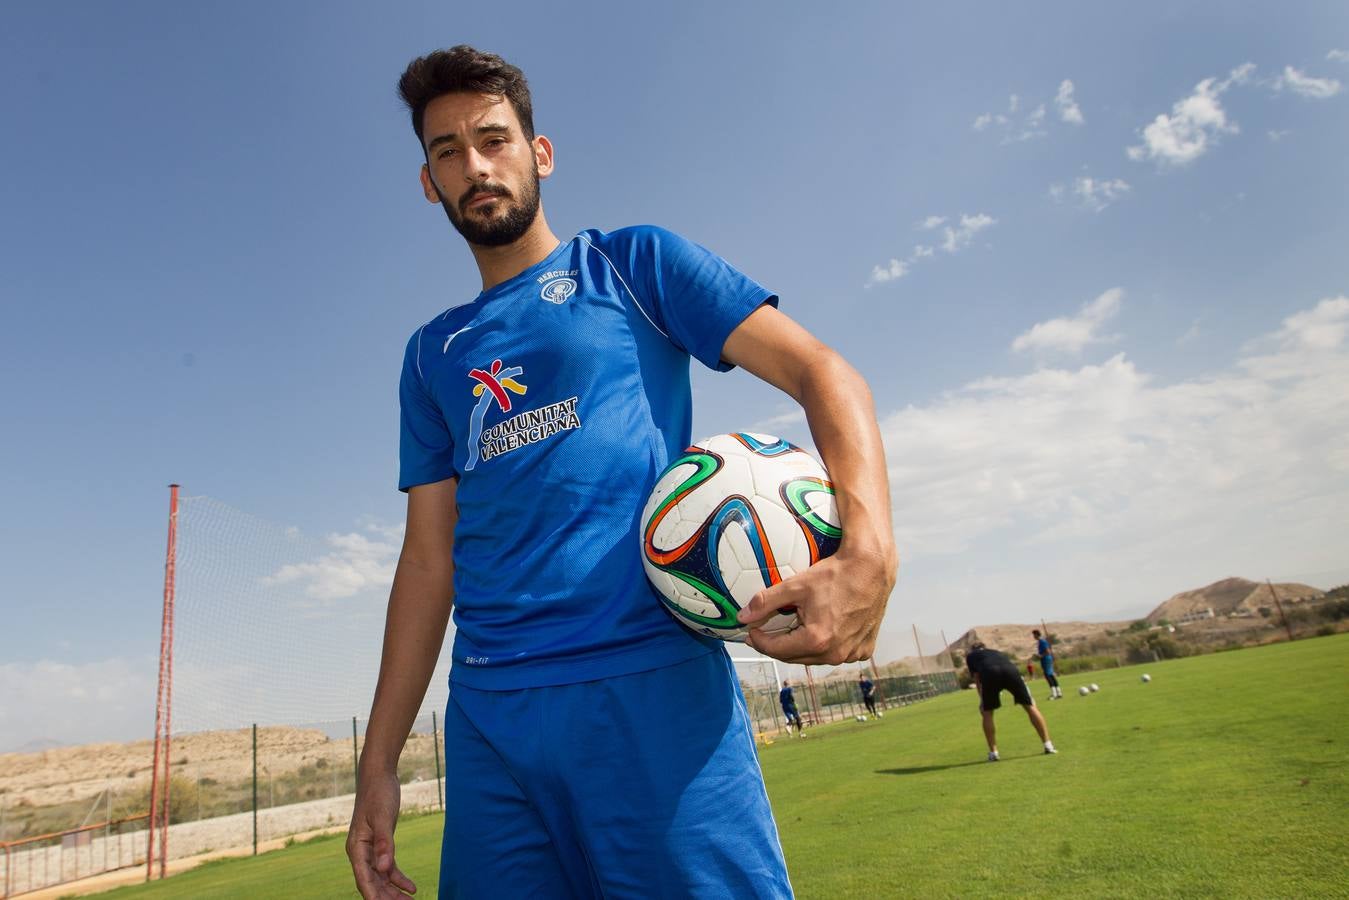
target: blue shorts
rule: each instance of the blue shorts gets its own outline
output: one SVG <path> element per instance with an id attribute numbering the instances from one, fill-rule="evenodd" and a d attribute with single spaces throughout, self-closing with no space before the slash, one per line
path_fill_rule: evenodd
<path id="1" fill-rule="evenodd" d="M 1047 677 L 1055 677 L 1054 666 L 1054 659 L 1052 655 L 1047 655 L 1042 657 L 1041 658 L 1041 662 L 1043 674 Z"/>
<path id="2" fill-rule="evenodd" d="M 726 652 L 718 650 L 677 665 L 603 680 L 509 691 L 481 691 L 454 684 L 446 712 L 446 816 L 440 875 L 441 898 L 742 898 L 781 898 L 793 896 L 738 683 Z"/>

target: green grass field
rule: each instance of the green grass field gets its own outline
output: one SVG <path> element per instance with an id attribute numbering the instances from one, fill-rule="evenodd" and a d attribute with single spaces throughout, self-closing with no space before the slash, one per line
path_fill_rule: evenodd
<path id="1" fill-rule="evenodd" d="M 1349 897 L 1349 839 L 1343 825 L 1349 797 L 1349 634 L 1064 678 L 1065 699 L 1042 705 L 1060 754 L 1045 757 L 1022 711 L 1005 706 L 997 715 L 1002 762 L 987 764 L 973 691 L 947 696 L 892 712 L 881 721 L 823 726 L 805 740 L 781 740 L 762 749 L 761 758 L 796 892 L 803 898 L 1038 896 L 1119 897 Z M 213 863 L 163 882 L 111 892 L 110 898 L 355 897 L 340 838 L 335 835 L 253 858 Z M 398 832 L 398 859 L 427 897 L 435 894 L 440 816 L 405 820 Z M 1092 680 L 1102 691 L 1083 698 L 1075 690 Z M 1037 699 L 1047 693 L 1043 682 L 1033 683 Z"/>

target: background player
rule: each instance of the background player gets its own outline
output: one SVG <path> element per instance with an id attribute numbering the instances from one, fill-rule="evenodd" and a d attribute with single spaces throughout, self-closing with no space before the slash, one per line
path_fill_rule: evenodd
<path id="1" fill-rule="evenodd" d="M 1014 702 L 1024 708 L 1032 725 L 1043 744 L 1044 754 L 1055 754 L 1056 750 L 1050 738 L 1046 721 L 1035 705 L 1028 688 L 1013 662 L 1003 654 L 989 649 L 981 642 L 974 642 L 966 658 L 966 663 L 979 695 L 983 730 L 988 744 L 988 760 L 993 763 L 999 759 L 993 713 L 1001 706 L 1000 693 L 1005 689 L 1012 695 Z"/>
<path id="2" fill-rule="evenodd" d="M 779 699 L 789 731 L 794 726 L 800 736 L 804 736 L 803 729 L 803 722 L 796 705 L 793 690 L 788 680 L 784 679 L 779 694 Z"/>
<path id="3" fill-rule="evenodd" d="M 1032 634 L 1037 639 L 1036 656 L 1041 660 L 1041 668 L 1046 680 L 1051 687 L 1051 694 L 1049 699 L 1059 699 L 1063 697 L 1054 668 L 1054 662 L 1053 649 L 1047 637 L 1042 636 L 1040 630 L 1033 630 Z"/>
<path id="4" fill-rule="evenodd" d="M 871 715 L 879 718 L 881 714 L 877 711 L 875 703 L 875 688 L 874 683 L 867 678 L 865 674 L 859 674 L 858 686 L 864 703 L 866 707 Z"/>

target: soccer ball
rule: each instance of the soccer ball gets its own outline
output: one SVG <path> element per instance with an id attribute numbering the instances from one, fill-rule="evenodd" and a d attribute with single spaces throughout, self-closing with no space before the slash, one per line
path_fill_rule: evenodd
<path id="1" fill-rule="evenodd" d="M 1100 689 L 1098 685 L 1094 683 L 1089 685 L 1090 692 L 1098 692 Z"/>
<path id="2" fill-rule="evenodd" d="M 1147 683 L 1151 681 L 1150 675 L 1145 673 L 1141 676 L 1141 680 L 1143 683 Z"/>
<path id="3" fill-rule="evenodd" d="M 856 715 L 854 719 L 858 722 L 867 722 L 867 716 L 863 715 Z"/>
<path id="4" fill-rule="evenodd" d="M 748 632 L 735 618 L 758 591 L 781 582 L 837 551 L 842 534 L 832 486 L 823 467 L 808 453 L 777 437 L 748 433 L 718 435 L 692 445 L 659 476 L 642 513 L 641 551 L 644 570 L 668 610 L 683 624 L 698 633 L 730 641 L 743 641 Z M 795 611 L 785 609 L 763 626 L 768 633 L 787 632 L 799 624 Z"/>
<path id="5" fill-rule="evenodd" d="M 1079 687 L 1079 694 L 1082 696 L 1087 696 L 1090 692 L 1089 688 L 1085 686 Z"/>

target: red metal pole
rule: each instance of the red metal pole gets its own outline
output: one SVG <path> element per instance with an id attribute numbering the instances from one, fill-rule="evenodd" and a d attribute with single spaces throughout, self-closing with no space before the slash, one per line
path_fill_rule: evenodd
<path id="1" fill-rule="evenodd" d="M 155 854 L 155 832 L 159 822 L 159 782 L 161 747 L 166 759 L 168 751 L 165 740 L 167 713 L 166 677 L 171 667 L 172 607 L 173 600 L 176 544 L 176 529 L 179 485 L 172 483 L 165 571 L 165 583 L 161 627 L 161 639 L 156 707 L 156 715 L 147 841 L 146 882 L 152 879 Z M 167 805 L 164 818 L 167 819 Z"/>
<path id="2" fill-rule="evenodd" d="M 165 598 L 168 626 L 164 729 L 164 807 L 161 821 L 160 860 L 160 879 L 165 876 L 170 815 L 171 783 L 171 759 L 170 754 L 171 734 L 174 628 L 176 604 L 176 540 L 179 492 L 179 485 L 171 485 L 171 508 L 169 534 L 169 547 L 166 565 Z"/>

